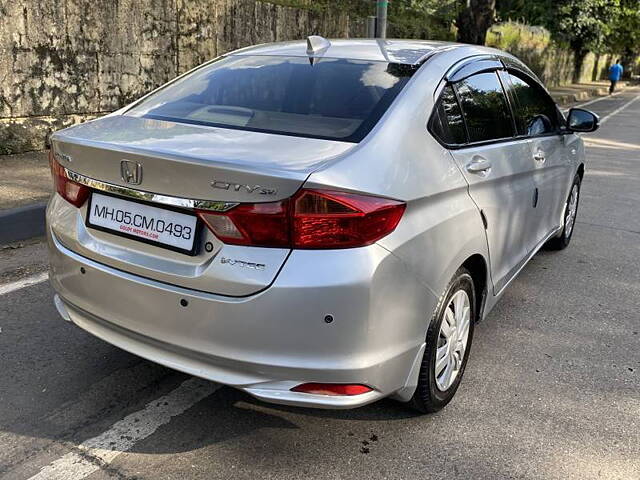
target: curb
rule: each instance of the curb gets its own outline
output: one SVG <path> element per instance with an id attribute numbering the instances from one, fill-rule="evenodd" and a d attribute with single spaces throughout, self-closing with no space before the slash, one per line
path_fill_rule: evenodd
<path id="1" fill-rule="evenodd" d="M 604 97 L 608 95 L 608 87 L 601 87 L 599 88 L 588 89 L 573 93 L 556 95 L 551 94 L 552 97 L 558 105 L 565 106 L 572 103 L 576 103 L 593 99 L 593 98 Z M 628 83 L 626 82 L 622 82 L 618 84 L 617 91 L 623 91 L 627 87 Z"/>
<path id="2" fill-rule="evenodd" d="M 44 235 L 45 231 L 45 217 L 46 203 L 39 203 L 31 205 L 3 210 L 0 210 L 0 245 L 2 245 Z"/>

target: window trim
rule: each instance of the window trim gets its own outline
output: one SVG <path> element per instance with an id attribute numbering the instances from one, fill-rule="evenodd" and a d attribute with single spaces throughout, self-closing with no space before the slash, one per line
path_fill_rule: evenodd
<path id="1" fill-rule="evenodd" d="M 459 150 L 471 147 L 488 145 L 522 140 L 522 137 L 517 137 L 517 127 L 515 123 L 515 115 L 510 95 L 507 89 L 503 83 L 499 72 L 505 70 L 501 63 L 501 66 L 492 70 L 487 70 L 480 68 L 472 74 L 455 82 L 447 81 L 448 74 L 444 76 L 433 94 L 438 99 L 434 102 L 434 106 L 427 122 L 427 130 L 436 141 L 442 146 L 450 150 Z M 471 142 L 468 129 L 465 113 L 460 102 L 459 96 L 454 84 L 477 74 L 486 73 L 491 71 L 495 73 L 502 88 L 507 103 L 507 107 L 511 116 L 512 132 L 512 136 L 503 138 L 486 140 Z M 458 107 L 462 113 L 463 122 L 465 129 L 466 142 L 462 144 L 449 144 L 445 142 L 435 134 L 432 127 L 434 119 L 438 114 L 438 108 L 442 98 L 443 91 L 447 86 L 451 86 L 455 96 Z M 471 63 L 475 63 L 478 59 L 474 59 Z"/>
<path id="2" fill-rule="evenodd" d="M 510 85 L 506 84 L 503 77 L 505 70 L 501 69 L 495 72 L 502 87 L 511 117 L 512 129 L 513 134 L 511 138 L 517 138 L 518 134 L 518 128 L 516 118 L 516 111 L 514 107 L 514 102 L 512 102 L 512 98 L 509 93 L 510 89 Z"/>
<path id="3" fill-rule="evenodd" d="M 487 55 L 483 54 L 465 58 L 456 64 L 448 71 L 444 77 L 444 79 L 450 83 L 456 83 L 476 74 L 505 68 L 496 55 Z"/>
<path id="4" fill-rule="evenodd" d="M 436 141 L 443 147 L 451 149 L 457 149 L 468 145 L 469 139 L 468 131 L 464 114 L 460 105 L 457 93 L 450 82 L 443 80 L 436 90 L 438 94 L 436 102 L 434 102 L 434 106 L 430 115 L 427 121 L 427 130 Z M 439 115 L 439 106 L 442 100 L 444 90 L 449 86 L 451 87 L 458 106 L 460 110 L 464 128 L 465 136 L 465 143 L 459 144 L 449 144 L 445 142 L 434 132 L 433 125 L 438 119 Z"/>
<path id="5" fill-rule="evenodd" d="M 459 150 L 470 147 L 483 146 L 514 141 L 518 141 L 556 136 L 562 136 L 570 133 L 566 128 L 566 121 L 555 100 L 551 97 L 546 88 L 525 65 L 521 65 L 516 61 L 508 57 L 493 55 L 475 55 L 459 61 L 444 74 L 434 92 L 434 102 L 432 110 L 427 121 L 427 130 L 440 145 L 451 150 Z M 453 88 L 457 104 L 461 111 L 465 128 L 466 140 L 465 144 L 448 144 L 438 137 L 434 132 L 432 127 L 434 119 L 438 114 L 438 108 L 444 88 L 479 73 L 483 73 L 495 70 L 502 85 L 511 114 L 514 136 L 477 142 L 470 142 L 465 116 L 460 103 L 457 90 Z M 514 96 L 513 87 L 509 79 L 503 77 L 508 77 L 507 73 L 511 73 L 516 76 L 521 75 L 539 87 L 554 104 L 558 121 L 558 127 L 557 131 L 536 135 L 519 135 L 516 120 L 516 108 L 517 101 Z M 495 68 L 486 68 L 486 61 L 498 61 L 500 65 L 494 64 Z M 469 69 L 461 79 L 455 75 L 464 69 Z"/>
<path id="6" fill-rule="evenodd" d="M 466 117 L 461 103 L 459 94 L 453 83 L 448 83 L 453 91 L 456 102 L 461 115 L 464 127 L 465 135 L 465 143 L 462 145 L 470 144 L 470 135 Z"/>

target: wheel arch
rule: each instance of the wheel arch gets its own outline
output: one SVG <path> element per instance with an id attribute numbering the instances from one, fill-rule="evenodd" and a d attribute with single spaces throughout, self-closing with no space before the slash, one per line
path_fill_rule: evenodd
<path id="1" fill-rule="evenodd" d="M 477 320 L 481 319 L 486 300 L 491 282 L 487 260 L 483 254 L 479 253 L 474 253 L 467 256 L 465 260 L 461 263 L 456 263 L 456 267 L 454 271 L 456 272 L 462 267 L 466 269 L 470 274 L 473 280 L 476 293 L 475 303 L 478 314 Z M 403 387 L 394 393 L 391 397 L 402 402 L 408 402 L 415 393 L 421 368 L 425 347 L 425 343 L 423 343 L 418 353 L 408 374 Z M 452 280 L 452 272 L 448 281 Z M 430 323 L 427 323 L 427 329 Z"/>
<path id="2" fill-rule="evenodd" d="M 578 166 L 577 173 L 582 181 L 584 176 L 585 168 L 584 163 L 582 163 Z"/>
<path id="3" fill-rule="evenodd" d="M 487 263 L 484 257 L 480 254 L 473 254 L 463 262 L 462 267 L 468 270 L 472 277 L 476 293 L 475 304 L 477 315 L 477 320 L 483 319 L 483 311 L 488 291 L 488 284 L 490 283 L 488 274 L 489 272 Z"/>

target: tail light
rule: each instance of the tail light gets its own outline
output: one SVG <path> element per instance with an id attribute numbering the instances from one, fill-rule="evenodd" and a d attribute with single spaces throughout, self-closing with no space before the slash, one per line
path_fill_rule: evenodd
<path id="1" fill-rule="evenodd" d="M 81 207 L 85 202 L 89 196 L 90 190 L 87 186 L 82 185 L 69 179 L 66 174 L 65 169 L 56 160 L 52 150 L 50 150 L 49 155 L 50 166 L 54 184 L 56 191 L 67 201 L 76 207 Z"/>
<path id="2" fill-rule="evenodd" d="M 399 222 L 405 209 L 405 203 L 389 199 L 342 192 L 302 189 L 293 198 L 277 202 L 250 204 L 242 204 L 224 213 L 203 211 L 197 211 L 199 215 L 214 234 L 226 244 L 306 249 L 349 248 L 370 245 L 393 231 Z"/>
<path id="3" fill-rule="evenodd" d="M 335 384 L 313 383 L 305 383 L 292 388 L 291 391 L 302 393 L 336 396 L 348 396 L 359 395 L 373 391 L 370 387 L 360 384 Z"/>

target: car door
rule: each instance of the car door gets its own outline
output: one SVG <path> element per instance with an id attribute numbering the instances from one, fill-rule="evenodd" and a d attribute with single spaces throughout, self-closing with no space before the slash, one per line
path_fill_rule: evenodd
<path id="1" fill-rule="evenodd" d="M 533 211 L 534 188 L 531 176 L 531 152 L 528 140 L 515 139 L 515 124 L 505 92 L 496 71 L 484 71 L 453 82 L 444 89 L 451 88 L 462 114 L 467 138 L 466 144 L 451 149 L 452 156 L 469 184 L 469 193 L 479 208 L 486 226 L 486 234 L 490 255 L 491 273 L 496 293 L 501 290 L 519 269 L 524 261 L 528 248 L 526 233 L 528 222 L 532 221 Z"/>
<path id="2" fill-rule="evenodd" d="M 527 234 L 533 241 L 529 243 L 531 249 L 538 247 L 552 232 L 560 226 L 564 202 L 571 175 L 571 163 L 561 131 L 560 115 L 555 103 L 541 85 L 535 80 L 522 72 L 511 70 L 503 74 L 510 90 L 519 137 L 528 138 L 531 151 L 530 162 L 533 169 L 533 180 L 537 194 L 537 200 L 533 218 L 527 228 Z"/>

